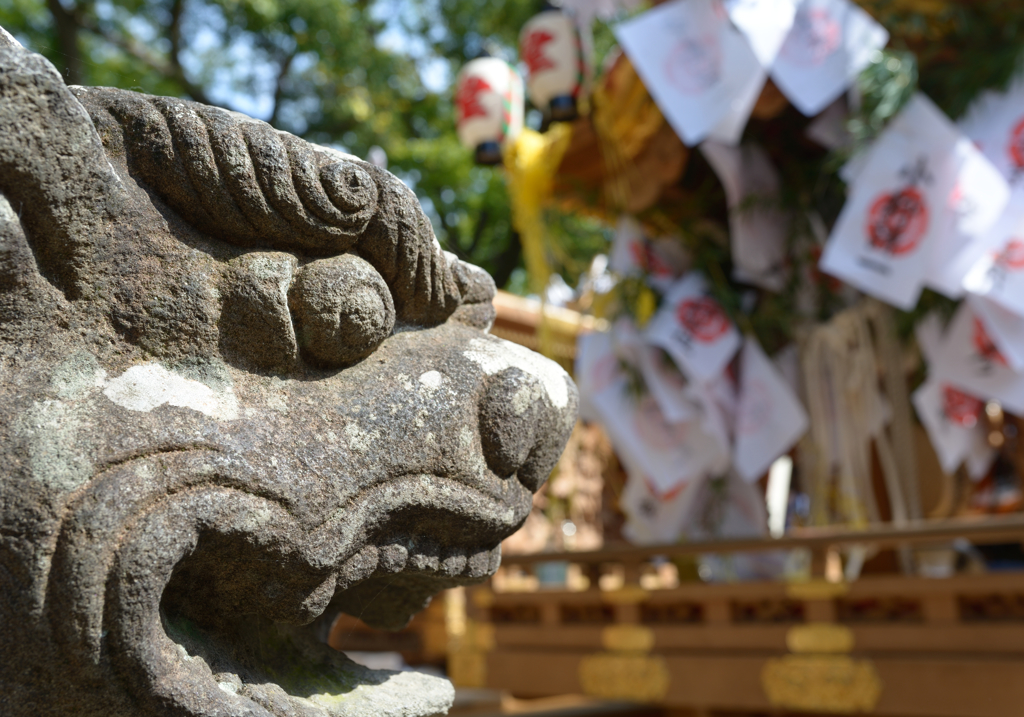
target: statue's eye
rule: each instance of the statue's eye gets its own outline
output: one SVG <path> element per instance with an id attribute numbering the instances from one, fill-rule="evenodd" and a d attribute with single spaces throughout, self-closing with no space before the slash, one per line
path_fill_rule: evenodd
<path id="1" fill-rule="evenodd" d="M 299 269 L 289 291 L 288 299 L 299 347 L 305 360 L 322 368 L 336 368 L 354 363 L 370 354 L 392 332 L 395 322 L 395 311 L 392 296 L 382 277 L 368 262 L 351 254 L 313 261 Z"/>

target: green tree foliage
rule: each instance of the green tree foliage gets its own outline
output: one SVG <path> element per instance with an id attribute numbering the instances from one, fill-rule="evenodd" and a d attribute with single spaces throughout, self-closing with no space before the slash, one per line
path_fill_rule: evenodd
<path id="1" fill-rule="evenodd" d="M 386 151 L 390 169 L 415 187 L 445 247 L 491 271 L 502 286 L 521 263 L 519 243 L 512 230 L 508 201 L 500 170 L 474 166 L 471 153 L 460 146 L 455 135 L 450 82 L 467 56 L 486 43 L 513 60 L 517 29 L 539 6 L 532 0 L 515 3 L 457 2 L 402 2 L 392 0 L 11 0 L 0 4 L 0 23 L 30 48 L 47 56 L 71 84 L 115 86 L 152 94 L 178 96 L 242 111 L 315 142 L 335 146 L 366 158 L 375 145 Z"/>

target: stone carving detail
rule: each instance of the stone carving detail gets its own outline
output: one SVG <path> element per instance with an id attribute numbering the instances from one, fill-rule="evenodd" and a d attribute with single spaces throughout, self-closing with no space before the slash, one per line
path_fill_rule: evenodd
<path id="1" fill-rule="evenodd" d="M 414 195 L 392 176 L 360 160 L 306 142 L 241 115 L 192 103 L 103 88 L 67 88 L 53 67 L 0 30 L 0 402 L 0 642 L 0 713 L 5 715 L 326 717 L 330 715 L 426 715 L 445 711 L 452 695 L 448 682 L 421 674 L 375 672 L 356 665 L 317 639 L 339 610 L 382 628 L 399 628 L 440 589 L 481 580 L 498 566 L 500 541 L 522 523 L 575 423 L 577 395 L 570 378 L 551 361 L 488 335 L 494 286 L 488 275 L 441 252 Z"/>

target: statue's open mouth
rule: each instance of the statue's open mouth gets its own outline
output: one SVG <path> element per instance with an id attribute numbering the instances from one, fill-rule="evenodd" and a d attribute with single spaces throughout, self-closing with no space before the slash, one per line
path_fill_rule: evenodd
<path id="1" fill-rule="evenodd" d="M 318 626 L 341 610 L 377 627 L 399 628 L 440 589 L 480 581 L 498 567 L 500 540 L 526 518 L 531 494 L 515 480 L 494 482 L 501 499 L 453 479 L 422 475 L 401 477 L 367 490 L 319 527 L 307 529 L 279 503 L 226 485 L 200 485 L 171 493 L 122 525 L 121 540 L 112 558 L 97 648 L 108 652 L 118 676 L 140 703 L 140 713 L 219 717 L 332 717 L 344 715 L 429 715 L 447 712 L 454 694 L 448 681 L 420 673 L 374 671 L 357 664 L 320 641 Z M 88 651 L 91 620 L 72 625 Z M 448 501 L 457 511 L 442 508 Z"/>

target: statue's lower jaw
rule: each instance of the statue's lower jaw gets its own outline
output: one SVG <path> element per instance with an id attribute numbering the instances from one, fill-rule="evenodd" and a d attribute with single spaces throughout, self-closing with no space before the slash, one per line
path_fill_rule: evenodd
<path id="1" fill-rule="evenodd" d="M 499 549 L 494 545 L 467 545 L 459 539 L 487 533 L 501 527 L 488 524 L 493 502 L 457 482 L 432 476 L 411 476 L 388 483 L 389 509 L 361 514 L 356 506 L 332 524 L 310 532 L 301 531 L 282 505 L 219 484 L 170 494 L 124 524 L 109 574 L 99 650 L 108 652 L 115 671 L 144 714 L 168 714 L 195 717 L 323 717 L 386 715 L 418 717 L 446 712 L 454 695 L 447 680 L 419 673 L 375 671 L 361 666 L 319 641 L 313 620 L 341 609 L 382 627 L 399 628 L 440 589 L 479 581 L 498 567 Z M 477 504 L 480 516 L 460 530 L 467 519 L 417 506 L 424 481 L 459 498 L 464 508 Z M 403 508 L 416 507 L 416 521 L 402 521 Z M 423 535 L 445 536 L 447 545 L 424 541 Z M 345 540 L 346 535 L 359 535 L 358 542 Z"/>
<path id="2" fill-rule="evenodd" d="M 255 617 L 239 622 L 230 635 L 207 632 L 186 620 L 164 617 L 168 636 L 176 645 L 178 663 L 189 671 L 189 679 L 180 681 L 181 688 L 193 691 L 201 714 L 273 715 L 277 717 L 367 716 L 388 715 L 415 717 L 446 713 L 455 693 L 446 679 L 416 672 L 399 672 L 372 670 L 357 664 L 318 640 L 311 626 L 299 627 L 286 625 Z M 238 711 L 223 712 L 225 705 Z M 196 672 L 203 672 L 201 679 L 196 680 Z"/>

